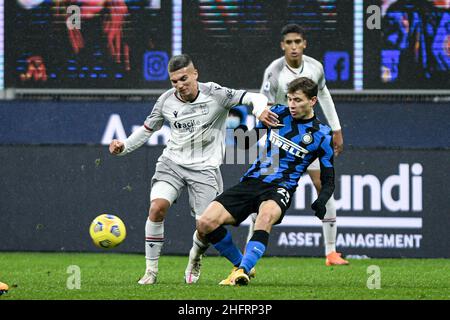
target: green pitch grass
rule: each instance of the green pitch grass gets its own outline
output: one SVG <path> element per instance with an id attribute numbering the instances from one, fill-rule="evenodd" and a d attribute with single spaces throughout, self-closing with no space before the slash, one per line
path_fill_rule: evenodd
<path id="1" fill-rule="evenodd" d="M 184 268 L 187 262 L 187 257 L 163 256 L 160 261 L 160 272 L 157 285 L 149 286 L 141 286 L 136 283 L 143 272 L 145 263 L 142 255 L 108 253 L 98 254 L 44 253 L 0 253 L 0 281 L 8 284 L 10 288 L 8 293 L 0 296 L 0 300 L 33 299 L 58 299 L 62 300 L 81 299 L 135 299 L 194 300 L 223 299 L 230 300 L 243 299 L 276 300 L 323 299 L 450 299 L 450 259 L 382 259 L 350 260 L 351 266 L 325 267 L 324 259 L 310 258 L 288 258 L 264 257 L 257 265 L 257 275 L 247 287 L 221 287 L 217 283 L 227 276 L 231 268 L 227 261 L 220 257 L 206 257 L 203 262 L 201 281 L 195 285 L 186 285 L 183 281 Z M 369 290 L 367 286 L 368 279 L 372 273 L 368 274 L 368 267 L 372 265 L 379 266 L 381 273 L 381 288 Z M 79 266 L 81 273 L 81 289 L 68 289 L 67 284 L 74 284 L 73 273 L 67 273 L 70 265 Z"/>

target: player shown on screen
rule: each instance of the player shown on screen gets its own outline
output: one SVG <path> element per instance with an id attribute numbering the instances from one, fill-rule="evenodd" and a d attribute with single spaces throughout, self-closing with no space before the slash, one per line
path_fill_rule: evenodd
<path id="1" fill-rule="evenodd" d="M 265 251 L 268 244 L 269 234 L 273 225 L 281 223 L 286 211 L 290 206 L 292 197 L 297 187 L 299 179 L 313 161 L 319 160 L 321 171 L 320 179 L 321 187 L 317 200 L 312 204 L 312 208 L 319 219 L 324 219 L 326 212 L 326 204 L 334 190 L 333 141 L 331 128 L 321 123 L 315 116 L 313 108 L 317 100 L 318 85 L 308 78 L 302 77 L 291 82 L 288 87 L 288 105 L 275 105 L 270 110 L 278 115 L 279 125 L 267 127 L 266 147 L 242 178 L 239 183 L 218 196 L 208 207 L 199 220 L 197 226 L 197 231 L 208 239 L 222 256 L 226 257 L 234 266 L 231 274 L 219 284 L 223 285 L 247 285 L 254 267 Z M 233 225 L 237 226 L 253 212 L 257 212 L 254 231 L 252 236 L 245 249 L 244 256 L 232 241 L 231 233 L 225 229 L 224 225 Z"/>
<path id="2" fill-rule="evenodd" d="M 313 58 L 308 56 L 303 53 L 307 46 L 305 30 L 301 26 L 294 24 L 288 24 L 282 28 L 281 35 L 281 48 L 284 52 L 284 56 L 273 61 L 265 70 L 263 83 L 260 92 L 267 96 L 270 104 L 286 104 L 288 84 L 293 80 L 300 77 L 306 77 L 311 79 L 318 84 L 318 91 L 317 98 L 328 123 L 332 129 L 334 154 L 337 156 L 343 151 L 343 138 L 339 119 L 331 96 L 325 82 L 324 72 L 322 64 Z M 326 260 L 326 265 L 342 265 L 349 263 L 342 258 L 340 253 L 337 253 L 335 245 L 337 232 L 336 219 L 336 204 L 332 196 L 326 204 L 327 212 L 322 221 Z M 319 164 L 319 160 L 316 160 L 306 169 L 317 191 L 320 192 L 322 186 L 320 181 L 321 171 Z M 252 222 L 249 229 L 248 240 L 252 236 L 254 225 L 255 215 L 252 215 Z"/>
<path id="3" fill-rule="evenodd" d="M 431 88 L 436 89 L 440 86 L 448 88 L 448 79 L 450 75 L 449 27 L 450 13 L 450 1 L 446 0 L 422 1 L 400 0 L 383 1 L 383 17 L 382 30 L 383 44 L 381 52 L 382 65 L 381 72 L 381 82 L 397 84 L 405 88 Z"/>
<path id="4" fill-rule="evenodd" d="M 86 41 L 82 31 L 86 29 L 86 23 L 90 20 L 102 16 L 103 24 L 102 29 L 97 32 L 103 32 L 106 38 L 107 46 L 109 52 L 114 61 L 118 64 L 123 64 L 126 71 L 130 71 L 130 48 L 124 36 L 124 31 L 126 24 L 125 20 L 128 14 L 128 8 L 124 0 L 59 0 L 55 2 L 55 12 L 67 20 L 69 16 L 67 9 L 73 5 L 80 7 L 81 21 L 81 28 L 73 28 L 67 23 L 67 32 L 74 53 L 78 54 L 86 45 Z"/>
<path id="5" fill-rule="evenodd" d="M 135 150 L 147 142 L 151 135 L 162 127 L 164 121 L 170 122 L 171 137 L 156 165 L 156 171 L 153 177 L 150 197 L 151 203 L 145 229 L 146 271 L 139 284 L 153 284 L 157 282 L 158 265 L 161 249 L 164 243 L 164 220 L 170 206 L 176 201 L 183 189 L 187 187 L 191 214 L 198 220 L 207 206 L 223 190 L 220 168 L 225 150 L 225 128 L 229 110 L 234 106 L 240 104 L 253 106 L 253 113 L 264 125 L 276 125 L 276 115 L 267 109 L 267 98 L 261 94 L 226 88 L 212 82 L 204 83 L 198 82 L 198 73 L 189 55 L 183 54 L 171 58 L 168 65 L 169 75 L 173 88 L 161 95 L 143 125 L 124 141 L 113 140 L 110 145 L 110 153 L 117 155 L 125 155 Z M 201 257 L 210 244 L 195 231 L 193 238 L 193 245 L 189 255 L 189 262 L 185 272 L 185 283 L 195 283 L 199 280 Z"/>

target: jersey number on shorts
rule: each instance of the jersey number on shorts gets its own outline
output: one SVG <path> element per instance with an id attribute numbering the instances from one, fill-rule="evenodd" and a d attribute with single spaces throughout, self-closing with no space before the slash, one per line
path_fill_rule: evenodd
<path id="1" fill-rule="evenodd" d="M 284 205 L 287 206 L 289 202 L 290 196 L 289 192 L 286 189 L 282 188 L 278 188 L 277 191 L 277 193 L 281 194 L 283 198 L 281 200 Z"/>

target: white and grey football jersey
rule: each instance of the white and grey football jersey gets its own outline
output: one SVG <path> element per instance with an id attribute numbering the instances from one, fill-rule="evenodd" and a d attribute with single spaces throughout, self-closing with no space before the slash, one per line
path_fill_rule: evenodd
<path id="1" fill-rule="evenodd" d="M 322 109 L 328 123 L 334 132 L 341 129 L 339 118 L 336 111 L 335 106 L 326 84 L 323 67 L 321 63 L 315 59 L 303 54 L 301 67 L 297 69 L 292 68 L 286 63 L 285 56 L 275 60 L 265 70 L 263 83 L 260 92 L 266 96 L 270 103 L 287 105 L 287 92 L 288 84 L 295 79 L 301 77 L 306 77 L 317 83 L 319 91 L 318 96 L 319 104 Z"/>
<path id="2" fill-rule="evenodd" d="M 236 105 L 241 104 L 246 91 L 226 88 L 212 82 L 204 83 L 199 83 L 199 94 L 193 102 L 183 102 L 176 94 L 175 89 L 170 89 L 159 97 L 151 113 L 144 122 L 144 127 L 153 132 L 159 130 L 166 120 L 170 125 L 171 135 L 163 154 L 176 163 L 194 170 L 213 169 L 219 167 L 222 163 L 225 152 L 225 127 L 229 109 Z"/>
<path id="3" fill-rule="evenodd" d="M 282 57 L 272 62 L 265 71 L 263 83 L 260 92 L 266 96 L 271 103 L 287 105 L 287 88 L 289 83 L 295 79 L 301 77 L 306 77 L 312 80 L 318 84 L 319 90 L 323 89 L 326 86 L 323 67 L 321 63 L 313 58 L 303 54 L 302 60 L 302 64 L 299 69 L 292 69 L 286 62 L 285 57 Z"/>

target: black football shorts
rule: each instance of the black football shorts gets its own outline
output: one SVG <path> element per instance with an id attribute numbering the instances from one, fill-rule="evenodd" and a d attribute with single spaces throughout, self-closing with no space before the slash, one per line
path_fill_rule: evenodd
<path id="1" fill-rule="evenodd" d="M 274 224 L 280 224 L 286 211 L 290 206 L 292 197 L 292 193 L 286 189 L 276 184 L 266 183 L 260 180 L 252 178 L 249 178 L 228 189 L 218 196 L 213 200 L 222 204 L 225 208 L 236 220 L 236 226 L 246 219 L 251 213 L 258 212 L 261 202 L 268 200 L 273 200 L 280 206 L 282 213 L 280 219 Z"/>

